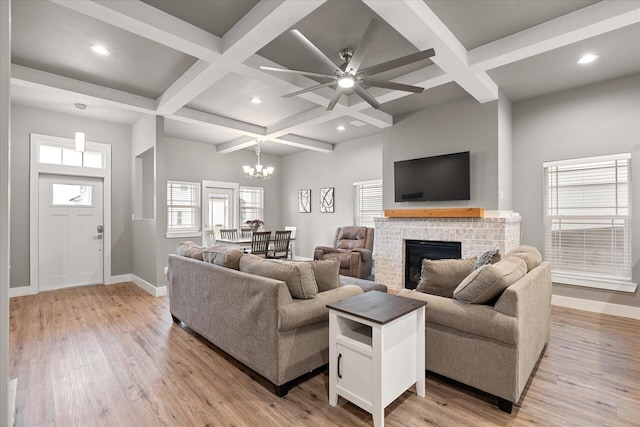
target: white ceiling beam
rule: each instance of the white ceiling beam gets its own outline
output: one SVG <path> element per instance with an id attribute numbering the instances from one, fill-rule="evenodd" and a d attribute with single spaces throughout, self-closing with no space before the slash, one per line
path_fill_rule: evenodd
<path id="1" fill-rule="evenodd" d="M 236 139 L 225 143 L 219 144 L 216 147 L 216 151 L 219 153 L 226 154 L 248 148 L 256 144 L 256 138 L 245 136 Z"/>
<path id="2" fill-rule="evenodd" d="M 149 5 L 140 1 L 117 1 L 59 0 L 50 0 L 55 3 L 114 26 L 146 38 L 197 58 L 212 62 L 219 60 L 222 47 L 222 40 L 218 37 Z"/>
<path id="3" fill-rule="evenodd" d="M 474 73 L 470 70 L 467 60 L 467 51 L 451 32 L 429 7 L 423 1 L 407 0 L 363 0 L 369 7 L 398 31 L 404 37 L 421 50 L 435 48 L 435 56 L 430 59 L 448 74 L 475 99 L 482 103 L 498 99 L 498 87 L 485 72 Z"/>
<path id="4" fill-rule="evenodd" d="M 328 143 L 309 138 L 299 136 L 291 134 L 287 134 L 278 138 L 271 138 L 267 140 L 271 141 L 278 142 L 282 144 L 294 147 L 299 148 L 325 153 L 333 151 L 333 144 Z"/>
<path id="5" fill-rule="evenodd" d="M 320 106 L 311 110 L 291 116 L 267 127 L 266 134 L 272 137 L 276 137 L 290 133 L 302 125 L 308 127 L 323 123 L 341 116 L 342 115 L 334 111 L 326 111 L 325 107 Z"/>
<path id="6" fill-rule="evenodd" d="M 126 92 L 97 85 L 50 73 L 14 64 L 11 64 L 11 83 L 15 85 L 49 91 L 79 95 L 93 99 L 103 104 L 141 113 L 150 114 L 155 114 L 155 100 Z"/>
<path id="7" fill-rule="evenodd" d="M 223 57 L 241 63 L 255 53 L 323 4 L 327 0 L 307 0 L 303 1 L 281 0 L 273 0 L 269 1 L 261 1 L 255 6 L 222 37 Z"/>
<path id="8" fill-rule="evenodd" d="M 218 128 L 222 128 L 227 131 L 231 131 L 236 133 L 254 138 L 262 138 L 265 134 L 265 128 L 257 125 L 225 117 L 199 111 L 183 107 L 171 114 L 165 116 L 165 117 L 183 122 L 209 127 Z"/>
<path id="9" fill-rule="evenodd" d="M 469 61 L 472 71 L 480 72 L 492 69 L 584 40 L 640 22 L 640 3 L 636 1 L 604 1 L 592 5 L 504 38 L 479 47 L 470 51 L 468 55 Z"/>
<path id="10" fill-rule="evenodd" d="M 203 60 L 199 60 L 192 66 L 177 80 L 158 98 L 157 107 L 157 113 L 161 115 L 167 115 L 171 114 L 191 101 L 209 88 L 214 83 L 228 74 L 231 70 L 223 64 L 210 64 Z"/>

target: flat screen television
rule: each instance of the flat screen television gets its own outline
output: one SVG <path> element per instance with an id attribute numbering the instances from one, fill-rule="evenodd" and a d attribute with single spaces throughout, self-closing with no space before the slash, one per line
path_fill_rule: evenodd
<path id="1" fill-rule="evenodd" d="M 395 202 L 424 201 L 441 201 L 470 200 L 470 151 L 394 162 Z"/>

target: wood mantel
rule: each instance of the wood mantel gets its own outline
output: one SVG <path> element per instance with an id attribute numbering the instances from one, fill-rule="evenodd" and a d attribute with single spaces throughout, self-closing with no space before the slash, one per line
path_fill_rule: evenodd
<path id="1" fill-rule="evenodd" d="M 385 217 L 398 218 L 484 218 L 484 208 L 425 208 L 423 209 L 389 209 L 384 211 Z"/>

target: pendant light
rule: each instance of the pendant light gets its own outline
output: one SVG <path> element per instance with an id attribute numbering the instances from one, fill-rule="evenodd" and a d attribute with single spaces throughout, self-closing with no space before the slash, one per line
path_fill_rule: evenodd
<path id="1" fill-rule="evenodd" d="M 261 148 L 260 147 L 260 140 L 257 140 L 257 146 L 255 150 L 257 157 L 257 163 L 254 167 L 246 166 L 248 165 L 243 166 L 243 170 L 247 178 L 252 179 L 262 179 L 266 180 L 271 178 L 274 171 L 274 166 L 265 167 L 261 164 L 260 159 Z"/>

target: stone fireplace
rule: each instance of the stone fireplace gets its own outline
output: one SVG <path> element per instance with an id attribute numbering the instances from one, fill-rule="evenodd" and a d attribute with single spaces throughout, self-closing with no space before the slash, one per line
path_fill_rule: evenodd
<path id="1" fill-rule="evenodd" d="M 399 290 L 405 287 L 405 272 L 406 244 L 407 240 L 414 240 L 448 242 L 461 242 L 461 257 L 465 258 L 480 255 L 484 252 L 493 249 L 499 249 L 502 255 L 518 247 L 520 243 L 520 226 L 521 218 L 517 213 L 507 216 L 486 216 L 482 218 L 375 218 L 375 239 L 374 243 L 375 261 L 375 280 L 384 284 L 392 289 Z"/>

